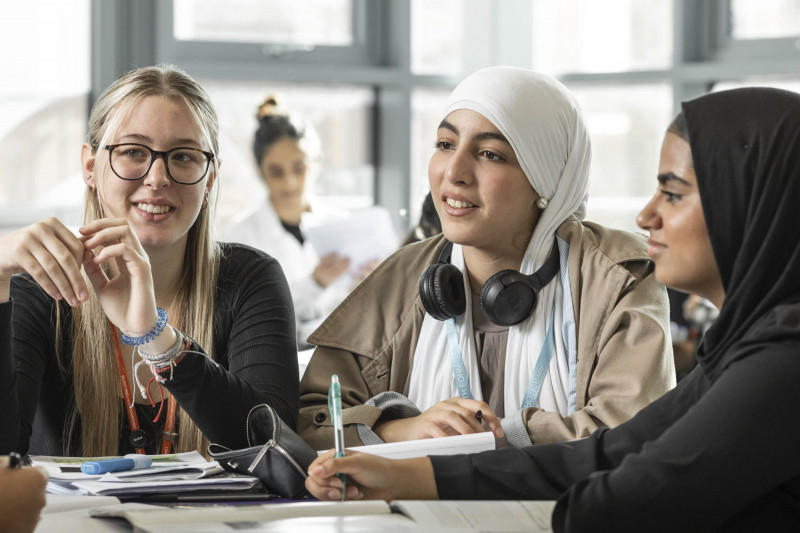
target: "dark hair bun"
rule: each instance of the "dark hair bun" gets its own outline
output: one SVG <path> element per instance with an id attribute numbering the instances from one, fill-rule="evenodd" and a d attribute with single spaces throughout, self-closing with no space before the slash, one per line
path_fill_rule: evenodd
<path id="1" fill-rule="evenodd" d="M 266 117 L 271 116 L 278 114 L 281 114 L 279 108 L 280 108 L 277 97 L 274 95 L 268 95 L 264 101 L 257 109 L 256 117 L 259 121 Z"/>

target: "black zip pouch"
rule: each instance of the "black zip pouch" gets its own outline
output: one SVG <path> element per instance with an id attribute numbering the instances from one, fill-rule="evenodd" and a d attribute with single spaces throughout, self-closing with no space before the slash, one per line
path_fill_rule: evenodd
<path id="1" fill-rule="evenodd" d="M 270 494 L 292 499 L 301 499 L 309 496 L 304 486 L 308 468 L 318 454 L 288 426 L 282 421 L 273 408 L 266 404 L 254 406 L 248 414 L 246 426 L 248 449 L 232 450 L 219 444 L 209 444 L 208 455 L 218 462 L 222 468 L 229 472 L 258 477 Z"/>

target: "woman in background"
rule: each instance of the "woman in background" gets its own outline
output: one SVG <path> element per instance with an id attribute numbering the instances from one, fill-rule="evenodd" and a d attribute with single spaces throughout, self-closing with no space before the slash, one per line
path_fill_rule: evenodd
<path id="1" fill-rule="evenodd" d="M 800 197 L 800 95 L 776 89 L 749 88 L 709 94 L 683 104 L 682 112 L 669 128 L 662 146 L 656 194 L 638 216 L 638 225 L 650 233 L 648 254 L 656 261 L 656 277 L 668 286 L 706 298 L 721 311 L 705 334 L 697 352 L 698 366 L 672 390 L 626 423 L 612 429 L 602 429 L 581 442 L 499 450 L 470 456 L 433 457 L 394 462 L 362 454 L 335 460 L 329 454 L 311 465 L 307 487 L 319 498 L 338 498 L 340 483 L 334 472 L 348 473 L 348 497 L 404 499 L 558 499 L 552 519 L 554 531 L 800 531 L 800 425 L 796 421 L 800 394 L 800 228 L 797 213 Z"/>
<path id="2" fill-rule="evenodd" d="M 276 260 L 245 246 L 214 243 L 210 233 L 219 164 L 217 116 L 205 91 L 183 71 L 171 66 L 139 68 L 120 77 L 100 96 L 90 115 L 87 143 L 82 146 L 82 167 L 86 190 L 84 224 L 78 237 L 53 217 L 0 238 L 0 454 L 15 450 L 24 454 L 94 456 L 198 450 L 205 453 L 209 440 L 234 449 L 248 446 L 244 424 L 251 407 L 268 402 L 291 427 L 297 418 L 298 375 L 293 314 L 288 286 Z"/>
<path id="3" fill-rule="evenodd" d="M 319 258 L 312 245 L 306 240 L 302 227 L 309 223 L 324 224 L 325 215 L 342 217 L 345 213 L 334 213 L 330 205 L 319 209 L 323 214 L 313 212 L 308 197 L 308 192 L 318 172 L 321 154 L 320 142 L 313 127 L 295 115 L 291 115 L 280 108 L 275 97 L 271 96 L 258 108 L 257 117 L 259 124 L 254 137 L 253 152 L 268 194 L 264 201 L 252 211 L 235 219 L 225 230 L 226 240 L 239 242 L 264 251 L 277 259 L 286 274 L 292 294 L 297 324 L 297 341 L 300 349 L 309 348 L 306 340 L 320 322 L 346 295 L 350 288 L 349 284 L 333 283 L 348 271 L 349 259 L 333 253 Z"/>

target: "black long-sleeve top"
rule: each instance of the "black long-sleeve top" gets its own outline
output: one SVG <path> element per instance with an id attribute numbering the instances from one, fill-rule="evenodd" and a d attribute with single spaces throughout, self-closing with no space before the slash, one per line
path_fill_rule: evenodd
<path id="1" fill-rule="evenodd" d="M 235 449 L 246 446 L 246 415 L 255 404 L 270 404 L 290 426 L 295 427 L 298 413 L 299 383 L 293 306 L 287 282 L 278 262 L 263 252 L 237 244 L 223 244 L 214 311 L 214 347 L 218 363 L 203 355 L 187 353 L 174 370 L 173 379 L 164 384 L 209 440 Z M 71 369 L 71 314 L 68 305 L 55 303 L 27 274 L 12 277 L 10 302 L 0 304 L 0 454 L 12 451 L 41 455 L 80 455 L 80 422 L 73 431 L 71 450 L 64 450 L 65 419 L 75 401 L 72 373 L 59 367 L 55 349 L 55 305 L 61 305 L 60 347 L 64 369 Z M 156 453 L 160 440 L 154 437 L 163 430 L 165 415 L 152 423 L 159 406 L 136 404 L 139 423 L 151 439 L 146 453 Z M 121 407 L 119 454 L 134 452 L 128 441 L 130 430 L 128 419 Z M 203 352 L 203 348 L 192 343 L 191 350 Z"/>
<path id="2" fill-rule="evenodd" d="M 431 457 L 439 496 L 443 499 L 558 499 L 553 518 L 554 531 L 797 531 L 800 527 L 800 350 L 800 303 L 775 308 L 750 334 L 731 348 L 730 363 L 716 379 L 706 374 L 701 364 L 674 389 L 615 429 L 602 428 L 586 440 L 516 449 L 510 448 L 469 456 Z"/>

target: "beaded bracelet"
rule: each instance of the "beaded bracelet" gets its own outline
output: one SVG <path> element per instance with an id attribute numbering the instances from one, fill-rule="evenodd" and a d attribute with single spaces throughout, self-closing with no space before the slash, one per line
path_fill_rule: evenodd
<path id="1" fill-rule="evenodd" d="M 167 323 L 168 317 L 167 312 L 164 308 L 157 307 L 158 320 L 154 327 L 149 332 L 142 336 L 136 337 L 131 337 L 123 333 L 121 337 L 122 343 L 127 345 L 138 346 L 149 342 L 159 335 L 163 330 Z"/>
<path id="2" fill-rule="evenodd" d="M 167 369 L 173 369 L 188 348 L 188 341 L 182 333 L 170 325 L 176 335 L 176 342 L 168 351 L 162 354 L 152 355 L 143 354 L 137 345 L 134 352 L 140 356 L 141 360 L 135 364 L 133 371 L 136 383 L 143 398 L 147 397 L 149 393 L 147 389 L 139 380 L 138 373 L 138 369 L 142 364 L 146 364 L 154 375 L 156 380 L 160 382 L 167 381 L 159 375 Z M 171 371 L 169 380 L 173 379 Z"/>

